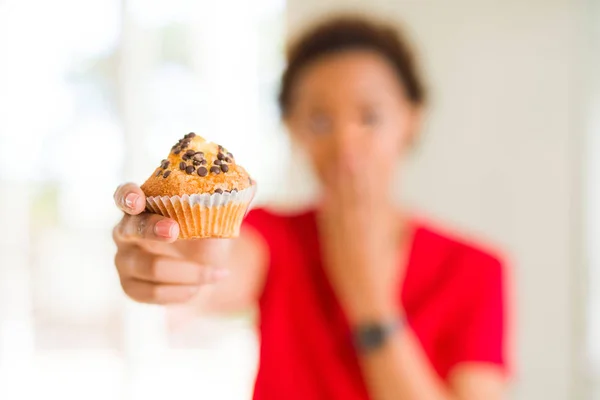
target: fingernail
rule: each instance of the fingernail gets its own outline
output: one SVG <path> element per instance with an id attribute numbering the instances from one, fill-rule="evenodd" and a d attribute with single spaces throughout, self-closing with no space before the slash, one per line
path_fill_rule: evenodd
<path id="1" fill-rule="evenodd" d="M 125 198 L 125 204 L 128 208 L 133 210 L 135 207 L 135 205 L 140 196 L 138 194 L 134 193 L 129 193 Z"/>
<path id="2" fill-rule="evenodd" d="M 162 237 L 169 238 L 173 236 L 173 233 L 175 225 L 171 222 L 166 220 L 163 220 L 156 223 L 154 229 L 155 234 Z"/>

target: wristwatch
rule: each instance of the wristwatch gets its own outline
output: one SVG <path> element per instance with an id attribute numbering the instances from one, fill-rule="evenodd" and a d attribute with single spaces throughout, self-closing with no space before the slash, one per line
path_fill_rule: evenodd
<path id="1" fill-rule="evenodd" d="M 381 323 L 372 322 L 361 324 L 355 327 L 352 333 L 354 345 L 359 353 L 369 353 L 383 346 L 391 335 L 392 336 L 400 329 L 404 326 L 404 321 L 400 318 L 396 318 L 393 320 Z"/>

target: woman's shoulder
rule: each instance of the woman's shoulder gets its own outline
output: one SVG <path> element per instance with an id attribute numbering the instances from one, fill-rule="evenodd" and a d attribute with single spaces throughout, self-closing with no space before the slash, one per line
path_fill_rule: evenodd
<path id="1" fill-rule="evenodd" d="M 422 218 L 415 220 L 415 241 L 414 246 L 415 258 L 422 261 L 443 275 L 456 277 L 461 275 L 466 278 L 485 277 L 492 280 L 500 279 L 506 261 L 506 257 L 503 251 L 482 234 L 477 234 L 456 228 L 452 228 L 440 223 Z"/>

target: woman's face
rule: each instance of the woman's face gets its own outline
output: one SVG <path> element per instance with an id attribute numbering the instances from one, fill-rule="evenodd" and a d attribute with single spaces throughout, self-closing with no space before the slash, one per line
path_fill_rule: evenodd
<path id="1" fill-rule="evenodd" d="M 386 174 L 390 179 L 399 156 L 403 154 L 416 130 L 418 123 L 418 110 L 406 97 L 404 89 L 393 68 L 383 57 L 374 52 L 365 50 L 354 50 L 327 56 L 307 66 L 299 76 L 293 89 L 291 105 L 286 122 L 294 140 L 304 148 L 310 157 L 320 179 L 325 185 L 332 176 L 329 172 L 360 160 L 365 161 L 364 173 Z"/>

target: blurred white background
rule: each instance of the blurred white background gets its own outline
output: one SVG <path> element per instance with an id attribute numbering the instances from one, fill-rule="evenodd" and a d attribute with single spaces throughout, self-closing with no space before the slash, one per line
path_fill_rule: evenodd
<path id="1" fill-rule="evenodd" d="M 275 99 L 286 37 L 327 12 L 347 9 L 382 15 L 405 24 L 421 55 L 432 98 L 427 126 L 402 186 L 410 203 L 447 224 L 498 243 L 509 253 L 516 293 L 516 372 L 510 398 L 521 400 L 600 399 L 600 129 L 600 1 L 588 0 L 324 1 L 314 0 L 209 1 L 73 0 L 0 0 L 0 313 L 0 399 L 13 400 L 42 397 L 141 400 L 187 397 L 203 399 L 250 399 L 258 349 L 250 315 L 188 320 L 177 311 L 133 304 L 123 297 L 114 269 L 110 231 L 120 215 L 111 202 L 115 186 L 126 180 L 142 182 L 176 139 L 191 130 L 228 146 L 261 184 L 258 202 L 286 202 L 310 196 L 310 180 L 294 170 L 288 142 L 279 124 Z"/>
<path id="2" fill-rule="evenodd" d="M 142 182 L 176 139 L 192 129 L 220 143 L 230 143 L 238 158 L 261 182 L 262 195 L 267 197 L 273 187 L 271 171 L 279 159 L 262 157 L 263 143 L 269 142 L 272 155 L 277 155 L 277 137 L 284 144 L 273 99 L 283 60 L 284 2 L 275 0 L 252 4 L 244 0 L 212 1 L 22 0 L 0 2 L 0 226 L 0 355 L 0 400 L 52 397 L 67 399 L 160 399 L 197 394 L 203 399 L 241 399 L 250 397 L 256 360 L 256 340 L 248 315 L 181 323 L 179 313 L 131 303 L 123 297 L 113 266 L 114 249 L 110 233 L 120 214 L 110 200 L 116 185 L 127 180 Z"/>

